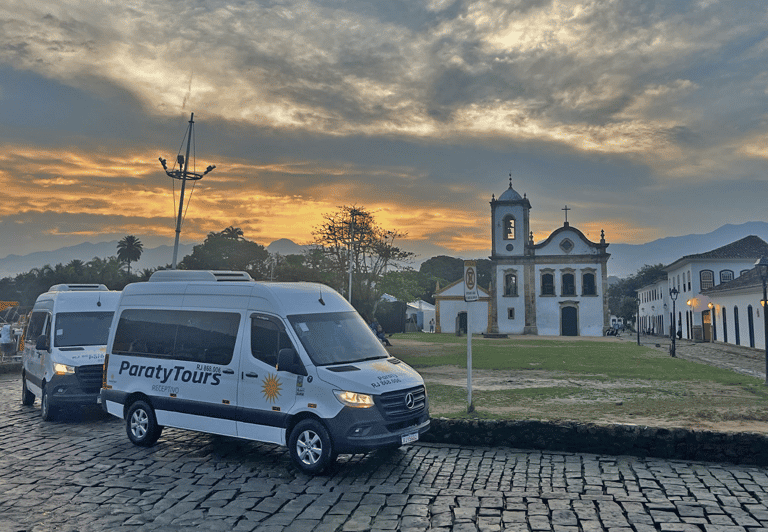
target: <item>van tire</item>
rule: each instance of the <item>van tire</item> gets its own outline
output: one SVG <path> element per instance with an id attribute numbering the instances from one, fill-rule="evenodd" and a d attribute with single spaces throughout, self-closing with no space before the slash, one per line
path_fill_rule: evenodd
<path id="1" fill-rule="evenodd" d="M 290 457 L 294 464 L 302 471 L 309 474 L 317 474 L 323 472 L 337 456 L 333 451 L 332 444 L 328 431 L 322 423 L 314 419 L 305 419 L 298 423 L 291 432 L 288 443 Z"/>
<path id="2" fill-rule="evenodd" d="M 131 404 L 127 412 L 126 419 L 126 432 L 131 442 L 138 446 L 148 447 L 154 445 L 161 435 L 162 427 L 157 424 L 156 417 L 152 407 L 142 400 L 138 400 Z"/>
<path id="3" fill-rule="evenodd" d="M 41 403 L 41 417 L 43 421 L 53 421 L 55 417 L 56 412 L 55 408 L 51 406 L 50 401 L 50 396 L 47 385 L 44 385 L 42 390 Z"/>
<path id="4" fill-rule="evenodd" d="M 29 406 L 33 404 L 35 399 L 35 395 L 31 392 L 29 390 L 27 387 L 25 375 L 22 375 L 22 405 Z"/>

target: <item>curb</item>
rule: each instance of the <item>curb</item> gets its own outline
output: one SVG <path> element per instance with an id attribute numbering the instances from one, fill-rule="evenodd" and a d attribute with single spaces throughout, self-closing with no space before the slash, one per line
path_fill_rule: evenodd
<path id="1" fill-rule="evenodd" d="M 432 418 L 430 430 L 420 438 L 425 442 L 483 446 L 502 446 L 523 449 L 609 455 L 623 455 L 692 461 L 726 462 L 749 465 L 768 465 L 768 435 L 755 433 L 717 432 L 693 430 L 678 428 L 669 429 L 627 424 L 599 425 L 570 422 L 471 420 L 439 418 Z"/>

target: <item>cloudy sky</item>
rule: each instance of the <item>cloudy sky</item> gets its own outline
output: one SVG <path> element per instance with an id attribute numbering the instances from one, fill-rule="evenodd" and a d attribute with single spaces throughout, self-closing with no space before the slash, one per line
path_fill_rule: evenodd
<path id="1" fill-rule="evenodd" d="M 740 1 L 376 0 L 281 1 L 161 0 L 40 2 L 4 0 L 0 10 L 0 257 L 137 235 L 147 247 L 173 243 L 176 186 L 164 173 L 157 157 L 174 161 L 194 112 L 196 168 L 218 167 L 194 186 L 181 240 L 200 243 L 206 234 L 235 224 L 247 237 L 265 245 L 281 237 L 308 244 L 323 215 L 347 204 L 370 209 L 381 226 L 409 234 L 400 244 L 427 257 L 441 253 L 466 257 L 490 253 L 490 199 L 512 185 L 532 201 L 531 224 L 537 242 L 563 223 L 563 206 L 569 206 L 569 221 L 595 241 L 604 228 L 607 242 L 642 243 L 666 236 L 709 232 L 727 223 L 766 220 L 768 167 L 768 9 L 765 3 Z"/>

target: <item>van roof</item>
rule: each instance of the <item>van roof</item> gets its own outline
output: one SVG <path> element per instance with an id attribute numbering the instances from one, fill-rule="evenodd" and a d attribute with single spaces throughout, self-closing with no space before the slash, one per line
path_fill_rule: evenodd
<path id="1" fill-rule="evenodd" d="M 152 282 L 179 282 L 202 281 L 253 281 L 253 279 L 247 272 L 239 271 L 190 270 L 158 270 L 151 275 L 149 281 Z"/>
<path id="2" fill-rule="evenodd" d="M 58 284 L 50 287 L 48 292 L 81 291 L 108 291 L 108 288 L 103 284 Z"/>

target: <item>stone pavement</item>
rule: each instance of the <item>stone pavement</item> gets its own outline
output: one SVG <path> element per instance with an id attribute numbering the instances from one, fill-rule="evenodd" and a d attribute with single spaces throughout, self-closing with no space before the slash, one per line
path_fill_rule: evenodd
<path id="1" fill-rule="evenodd" d="M 66 419 L 48 424 L 40 421 L 38 401 L 32 408 L 20 405 L 20 383 L 18 375 L 1 375 L 0 386 L 0 532 L 41 532 L 234 530 L 291 531 L 521 531 L 584 532 L 611 530 L 626 532 L 675 531 L 730 532 L 768 530 L 768 468 L 512 449 L 422 443 L 395 451 L 343 457 L 327 475 L 310 477 L 297 472 L 290 464 L 285 448 L 167 428 L 157 445 L 146 450 L 129 444 L 123 423 L 96 410 L 74 412 Z"/>
<path id="2" fill-rule="evenodd" d="M 723 368 L 743 374 L 765 379 L 766 359 L 764 350 L 715 342 L 694 342 L 687 340 L 676 340 L 676 356 L 679 358 Z M 668 354 L 671 341 L 668 337 L 653 336 L 640 334 L 640 345 L 661 349 Z M 637 335 L 628 332 L 619 337 L 622 341 L 637 342 Z"/>

